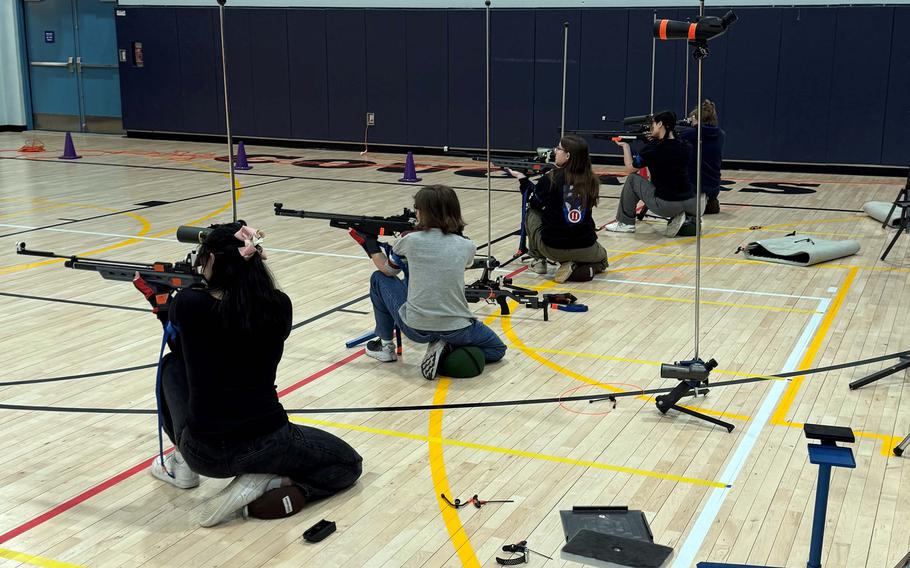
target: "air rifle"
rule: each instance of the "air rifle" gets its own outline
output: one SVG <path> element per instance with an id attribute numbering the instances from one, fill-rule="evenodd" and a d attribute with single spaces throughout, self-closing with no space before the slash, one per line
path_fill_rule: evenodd
<path id="1" fill-rule="evenodd" d="M 518 172 L 522 173 L 528 177 L 544 174 L 556 167 L 553 162 L 555 157 L 551 148 L 537 148 L 536 154 L 525 158 L 519 157 L 495 156 L 490 156 L 490 161 L 493 166 L 503 169 L 508 168 Z M 486 162 L 487 155 L 472 154 L 446 150 L 448 154 L 457 156 L 468 157 L 475 161 Z"/>
<path id="2" fill-rule="evenodd" d="M 508 303 L 510 299 L 530 309 L 543 309 L 543 320 L 548 322 L 548 310 L 551 304 L 566 305 L 572 305 L 578 300 L 574 295 L 566 293 L 562 294 L 544 294 L 541 298 L 535 290 L 513 285 L 511 278 L 502 277 L 494 279 L 490 278 L 490 271 L 499 266 L 499 262 L 494 258 L 490 257 L 484 264 L 484 269 L 480 278 L 474 282 L 465 286 L 465 298 L 470 303 L 476 303 L 480 301 L 499 304 L 501 315 L 510 315 L 510 309 Z"/>
<path id="3" fill-rule="evenodd" d="M 589 135 L 599 139 L 611 140 L 615 142 L 624 141 L 631 142 L 636 140 L 647 141 L 650 139 L 650 126 L 654 115 L 626 116 L 622 122 L 626 129 L 602 130 L 576 130 L 566 131 L 581 135 Z M 677 122 L 677 126 L 691 126 L 687 120 L 681 120 Z"/>
<path id="4" fill-rule="evenodd" d="M 65 268 L 96 271 L 105 279 L 110 280 L 133 282 L 136 272 L 158 292 L 155 299 L 158 311 L 167 310 L 172 291 L 188 288 L 204 288 L 207 284 L 203 276 L 197 272 L 190 254 L 185 261 L 144 263 L 130 262 L 122 262 L 104 259 L 80 257 L 75 255 L 59 255 L 52 252 L 26 249 L 26 242 L 17 242 L 16 247 L 17 254 L 64 259 Z M 199 233 L 200 229 L 192 227 L 182 227 L 177 231 L 185 229 Z"/>
<path id="5" fill-rule="evenodd" d="M 374 237 L 396 235 L 415 230 L 416 224 L 416 213 L 404 207 L 402 214 L 387 217 L 375 216 L 363 216 L 285 209 L 282 203 L 274 203 L 275 215 L 328 220 L 330 226 L 349 230 L 355 230 L 363 234 Z"/>

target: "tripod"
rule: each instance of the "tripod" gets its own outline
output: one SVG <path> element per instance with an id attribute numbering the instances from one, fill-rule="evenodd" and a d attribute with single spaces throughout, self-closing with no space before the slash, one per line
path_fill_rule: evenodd
<path id="1" fill-rule="evenodd" d="M 849 385 L 850 390 L 855 390 L 866 385 L 886 377 L 904 370 L 910 367 L 910 352 L 899 356 L 899 362 L 894 365 L 871 374 L 867 376 L 852 382 Z"/>
<path id="2" fill-rule="evenodd" d="M 905 187 L 899 190 L 898 194 L 882 224 L 882 228 L 886 228 L 890 222 L 891 217 L 896 208 L 900 207 L 901 211 L 895 234 L 882 255 L 880 260 L 884 261 L 901 234 L 903 232 L 910 233 L 910 171 L 908 171 L 908 178 Z"/>
<path id="3" fill-rule="evenodd" d="M 893 449 L 894 454 L 898 456 L 902 456 L 904 452 L 910 444 L 910 434 L 908 434 L 903 440 L 900 444 Z"/>

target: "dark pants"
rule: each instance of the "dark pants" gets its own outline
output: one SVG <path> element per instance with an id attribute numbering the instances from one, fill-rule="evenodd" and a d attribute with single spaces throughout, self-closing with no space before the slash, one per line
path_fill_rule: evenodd
<path id="1" fill-rule="evenodd" d="M 486 362 L 495 362 L 501 360 L 506 352 L 506 346 L 489 327 L 475 319 L 466 328 L 450 331 L 429 331 L 413 329 L 403 322 L 398 311 L 407 299 L 407 284 L 399 278 L 387 275 L 379 271 L 374 271 L 370 283 L 370 293 L 376 325 L 375 332 L 379 338 L 388 340 L 392 338 L 393 329 L 395 325 L 410 339 L 418 343 L 428 343 L 440 339 L 453 346 L 476 346 L 484 352 Z"/>
<path id="2" fill-rule="evenodd" d="M 189 393 L 185 370 L 181 360 L 172 354 L 168 354 L 163 363 L 161 412 L 164 429 L 193 471 L 207 477 L 226 478 L 249 473 L 266 473 L 289 478 L 305 492 L 307 502 L 327 497 L 353 485 L 362 473 L 362 458 L 352 447 L 338 437 L 318 429 L 288 423 L 272 433 L 247 441 L 204 441 L 196 439 L 186 427 Z"/>

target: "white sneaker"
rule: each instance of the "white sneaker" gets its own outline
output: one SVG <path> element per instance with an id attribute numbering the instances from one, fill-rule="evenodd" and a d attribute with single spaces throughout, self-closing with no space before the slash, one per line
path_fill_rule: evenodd
<path id="1" fill-rule="evenodd" d="M 428 380 L 432 380 L 436 377 L 437 369 L 443 354 L 446 344 L 444 340 L 439 339 L 428 344 L 427 350 L 421 362 L 421 372 L 423 377 Z"/>
<path id="2" fill-rule="evenodd" d="M 369 356 L 383 362 L 392 362 L 398 360 L 395 342 L 384 342 L 378 338 L 367 342 L 365 349 L 365 353 Z"/>
<path id="3" fill-rule="evenodd" d="M 530 258 L 527 262 L 529 269 L 540 275 L 546 275 L 548 272 L 548 261 L 544 258 Z"/>
<path id="4" fill-rule="evenodd" d="M 686 212 L 680 212 L 680 213 L 671 218 L 667 226 L 665 235 L 668 237 L 676 237 L 686 218 Z"/>
<path id="5" fill-rule="evenodd" d="M 635 233 L 635 224 L 627 224 L 617 221 L 613 222 L 608 224 L 603 228 L 607 231 L 619 233 Z"/>
<path id="6" fill-rule="evenodd" d="M 564 262 L 560 263 L 554 278 L 555 282 L 559 283 L 563 283 L 567 281 L 577 266 L 577 264 L 573 262 Z"/>
<path id="7" fill-rule="evenodd" d="M 269 483 L 275 476 L 271 474 L 244 474 L 236 477 L 223 489 L 205 504 L 199 524 L 204 527 L 212 527 L 240 514 L 244 507 L 264 494 Z"/>
<path id="8" fill-rule="evenodd" d="M 164 457 L 164 465 L 162 465 L 162 461 L 160 456 L 156 456 L 149 469 L 150 473 L 158 479 L 182 489 L 189 489 L 199 486 L 200 477 L 197 473 L 193 472 L 189 466 L 183 459 L 179 452 L 175 451 Z"/>

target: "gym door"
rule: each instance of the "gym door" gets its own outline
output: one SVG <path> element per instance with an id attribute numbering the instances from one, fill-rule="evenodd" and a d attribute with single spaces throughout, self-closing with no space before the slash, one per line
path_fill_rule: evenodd
<path id="1" fill-rule="evenodd" d="M 84 132 L 121 133 L 122 129 L 115 21 L 115 3 L 111 0 L 26 0 L 24 4 L 32 107 L 34 126 L 38 129 Z"/>

